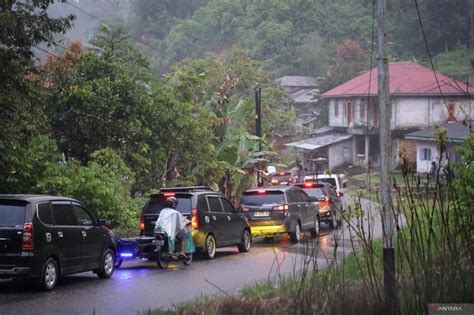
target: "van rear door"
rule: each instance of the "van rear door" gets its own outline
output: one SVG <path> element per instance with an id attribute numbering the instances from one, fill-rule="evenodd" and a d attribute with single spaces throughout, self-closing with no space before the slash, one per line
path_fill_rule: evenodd
<path id="1" fill-rule="evenodd" d="M 0 200 L 0 268 L 8 268 L 18 264 L 22 252 L 23 230 L 23 226 L 25 222 L 25 215 L 27 202 L 14 200 Z"/>

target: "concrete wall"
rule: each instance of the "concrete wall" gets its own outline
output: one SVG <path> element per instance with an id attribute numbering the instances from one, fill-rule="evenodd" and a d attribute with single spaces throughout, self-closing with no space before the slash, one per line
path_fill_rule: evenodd
<path id="1" fill-rule="evenodd" d="M 392 129 L 421 128 L 429 127 L 447 122 L 449 115 L 447 104 L 451 102 L 455 103 L 453 114 L 458 121 L 463 120 L 466 116 L 474 119 L 473 103 L 466 97 L 460 97 L 454 98 L 446 96 L 444 101 L 442 97 L 397 97 L 392 99 L 392 112 L 391 123 Z M 350 99 L 352 104 L 352 126 L 357 125 L 365 125 L 367 120 L 363 104 L 367 103 L 367 98 L 338 98 L 340 99 L 330 99 L 329 104 L 329 126 L 346 127 L 351 127 L 346 118 L 346 101 Z M 369 123 L 373 127 L 373 103 L 369 108 Z M 337 117 L 335 114 L 335 110 L 336 102 L 339 108 Z"/>
<path id="2" fill-rule="evenodd" d="M 431 166 L 431 162 L 433 161 L 437 161 L 438 159 L 438 151 L 435 143 L 432 142 L 418 141 L 416 146 L 417 150 L 417 163 L 417 167 L 416 169 L 418 173 L 425 173 L 429 172 Z M 421 152 L 423 149 L 427 149 L 431 150 L 431 159 L 427 160 L 423 160 Z"/>
<path id="3" fill-rule="evenodd" d="M 329 146 L 328 151 L 328 160 L 329 158 L 328 164 L 329 168 L 333 168 L 341 165 L 346 163 L 351 164 L 353 163 L 353 139 L 348 140 L 344 141 Z"/>

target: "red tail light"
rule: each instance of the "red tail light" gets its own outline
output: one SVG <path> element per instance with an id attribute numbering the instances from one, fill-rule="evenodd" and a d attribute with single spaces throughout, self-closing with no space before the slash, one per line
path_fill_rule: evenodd
<path id="1" fill-rule="evenodd" d="M 319 207 L 326 206 L 330 206 L 331 204 L 331 203 L 330 199 L 326 196 L 324 201 L 320 201 L 319 205 L 321 206 Z"/>
<path id="2" fill-rule="evenodd" d="M 260 194 L 265 194 L 266 192 L 266 190 L 264 189 L 259 190 L 257 191 L 259 195 Z"/>
<path id="3" fill-rule="evenodd" d="M 145 228 L 144 218 L 144 214 L 142 213 L 141 212 L 140 221 L 140 231 L 143 232 L 144 232 Z"/>
<path id="4" fill-rule="evenodd" d="M 22 250 L 33 250 L 33 224 L 30 222 L 26 223 L 24 223 L 23 232 Z"/>
<path id="5" fill-rule="evenodd" d="M 191 223 L 192 229 L 198 229 L 199 227 L 198 219 L 197 210 L 195 207 L 193 210 L 192 208 L 192 214 Z"/>
<path id="6" fill-rule="evenodd" d="M 170 197 L 175 196 L 175 193 L 171 192 L 167 192 L 163 193 L 163 196 L 166 197 Z"/>

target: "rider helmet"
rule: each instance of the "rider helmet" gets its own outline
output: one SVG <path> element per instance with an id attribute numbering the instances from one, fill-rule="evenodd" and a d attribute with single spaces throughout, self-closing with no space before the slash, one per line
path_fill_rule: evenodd
<path id="1" fill-rule="evenodd" d="M 178 201 L 176 197 L 172 196 L 166 199 L 166 204 L 167 206 L 172 208 L 176 208 Z"/>

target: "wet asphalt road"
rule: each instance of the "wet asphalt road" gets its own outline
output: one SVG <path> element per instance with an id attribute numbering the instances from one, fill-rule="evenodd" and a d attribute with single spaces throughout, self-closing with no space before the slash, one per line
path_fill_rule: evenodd
<path id="1" fill-rule="evenodd" d="M 168 270 L 159 270 L 156 263 L 138 260 L 124 262 L 120 269 L 116 270 L 111 279 L 101 281 L 91 272 L 64 277 L 53 292 L 39 292 L 27 281 L 0 280 L 0 315 L 10 314 L 135 314 L 146 309 L 165 308 L 206 295 L 225 294 L 234 294 L 246 286 L 267 280 L 276 281 L 282 276 L 289 275 L 300 270 L 309 257 L 308 253 L 314 253 L 311 264 L 317 263 L 320 269 L 335 260 L 340 261 L 352 251 L 351 238 L 354 233 L 347 223 L 335 231 L 328 230 L 325 224 L 321 224 L 321 232 L 318 238 L 313 240 L 308 237 L 299 244 L 290 244 L 286 236 L 277 237 L 273 242 L 265 242 L 260 238 L 256 238 L 249 253 L 239 253 L 236 247 L 219 249 L 214 260 L 209 261 L 197 259 L 189 266 L 178 263 L 171 264 Z M 381 237 L 380 221 L 375 214 L 373 228 L 367 228 L 368 221 L 363 223 L 374 237 Z M 368 201 L 363 208 L 368 208 Z"/>

